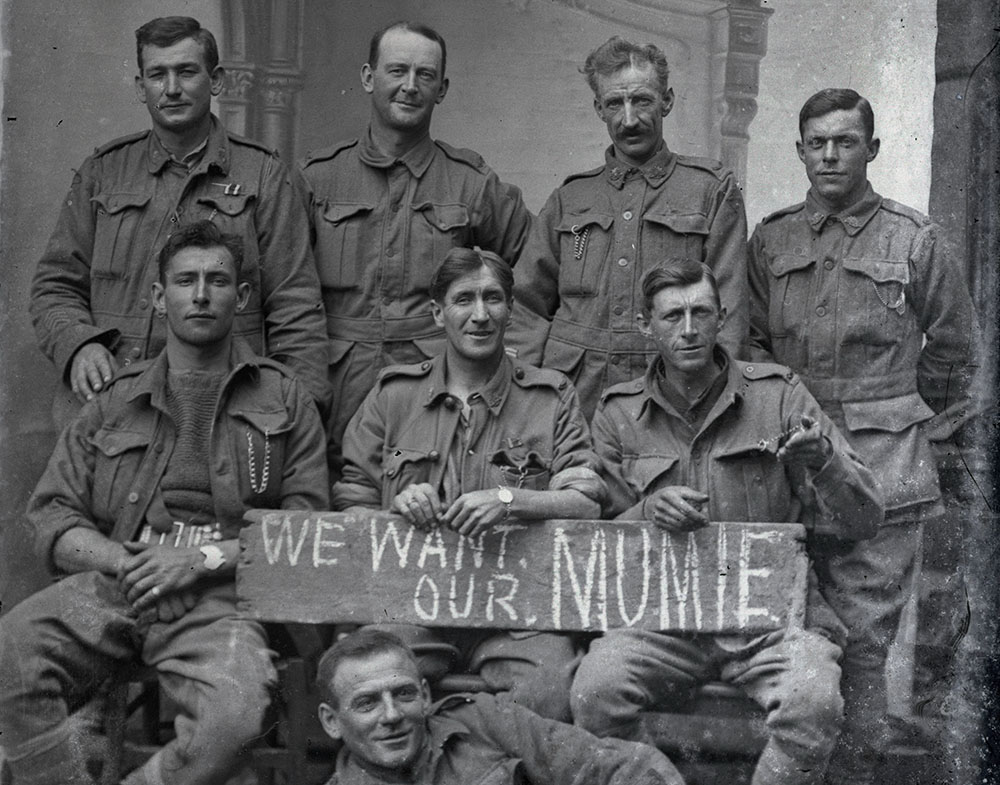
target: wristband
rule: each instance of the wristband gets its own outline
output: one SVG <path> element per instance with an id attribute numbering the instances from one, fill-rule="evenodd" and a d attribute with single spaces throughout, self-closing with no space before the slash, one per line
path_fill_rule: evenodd
<path id="1" fill-rule="evenodd" d="M 208 571 L 215 571 L 227 561 L 221 549 L 215 545 L 206 545 L 199 548 L 199 551 L 204 555 L 205 559 L 203 565 Z"/>

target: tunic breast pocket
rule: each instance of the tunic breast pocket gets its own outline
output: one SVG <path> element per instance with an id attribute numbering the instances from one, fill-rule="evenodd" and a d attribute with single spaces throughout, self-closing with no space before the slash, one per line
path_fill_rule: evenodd
<path id="1" fill-rule="evenodd" d="M 363 277 L 363 261 L 366 255 L 378 249 L 362 249 L 362 236 L 364 224 L 374 207 L 371 203 L 326 203 L 318 205 L 318 214 L 315 221 L 318 270 L 322 286 L 337 291 L 348 291 L 360 288 Z"/>
<path id="2" fill-rule="evenodd" d="M 141 430 L 131 430 L 106 426 L 98 431 L 89 439 L 95 450 L 92 497 L 95 519 L 117 520 L 129 494 L 133 491 L 137 470 L 151 442 L 151 433 Z"/>
<path id="3" fill-rule="evenodd" d="M 641 257 L 647 265 L 651 265 L 673 258 L 687 258 L 699 261 L 704 260 L 704 250 L 710 227 L 707 216 L 699 212 L 691 212 L 665 206 L 658 210 L 648 212 L 642 217 Z"/>
<path id="4" fill-rule="evenodd" d="M 809 319 L 808 314 L 812 305 L 813 271 L 815 261 L 800 251 L 778 254 L 768 260 L 768 267 L 770 274 L 770 288 L 768 304 L 768 327 L 772 343 L 772 351 L 776 360 L 793 367 L 805 367 L 808 359 L 807 340 Z"/>
<path id="5" fill-rule="evenodd" d="M 632 488 L 638 499 L 644 498 L 661 489 L 670 486 L 683 484 L 679 469 L 679 456 L 675 454 L 644 454 L 633 456 L 626 456 L 623 461 L 623 476 Z"/>
<path id="6" fill-rule="evenodd" d="M 842 338 L 848 342 L 889 345 L 898 343 L 910 321 L 906 316 L 908 306 L 906 288 L 910 281 L 909 262 L 868 257 L 845 257 L 842 262 L 845 272 L 846 296 L 851 307 L 844 310 L 845 330 Z"/>
<path id="7" fill-rule="evenodd" d="M 613 216 L 604 213 L 584 213 L 566 214 L 556 228 L 559 235 L 560 256 L 559 263 L 559 293 L 561 297 L 588 297 L 596 295 L 601 288 L 604 269 L 611 244 L 611 233 L 614 222 Z"/>
<path id="8" fill-rule="evenodd" d="M 771 522 L 787 521 L 791 512 L 791 487 L 782 464 L 776 458 L 776 444 L 762 446 L 752 440 L 754 433 L 745 441 L 740 440 L 717 450 L 708 482 L 710 514 L 713 520 L 726 521 Z"/>
<path id="9" fill-rule="evenodd" d="M 101 278 L 128 278 L 129 265 L 134 264 L 140 269 L 150 260 L 133 258 L 134 241 L 147 204 L 151 198 L 151 194 L 135 192 L 112 192 L 98 194 L 92 198 L 97 211 L 91 268 L 91 276 Z"/>
<path id="10" fill-rule="evenodd" d="M 429 202 L 412 204 L 414 214 L 411 226 L 411 250 L 409 254 L 409 267 L 406 271 L 406 290 L 425 288 L 433 270 L 452 248 L 471 245 L 469 209 L 465 204 L 457 203 L 446 204 Z"/>
<path id="11" fill-rule="evenodd" d="M 533 490 L 548 490 L 551 477 L 551 461 L 537 451 L 528 449 L 523 447 L 510 447 L 494 452 L 489 459 L 495 470 L 499 485 L 512 488 L 523 488 Z"/>

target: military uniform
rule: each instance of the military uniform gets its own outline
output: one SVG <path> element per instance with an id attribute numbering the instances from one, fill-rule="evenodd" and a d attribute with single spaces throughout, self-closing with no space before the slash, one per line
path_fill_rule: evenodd
<path id="1" fill-rule="evenodd" d="M 693 420 L 675 408 L 661 389 L 662 361 L 654 361 L 643 378 L 608 389 L 593 420 L 596 450 L 603 460 L 609 488 L 609 512 L 622 519 L 651 519 L 646 505 L 653 494 L 670 486 L 686 486 L 707 494 L 706 516 L 713 521 L 800 522 L 842 538 L 870 537 L 883 519 L 876 482 L 791 370 L 771 363 L 749 364 L 731 360 L 720 346 L 714 358 L 722 370 Z M 597 734 L 640 739 L 639 715 L 643 709 L 671 703 L 690 689 L 714 678 L 738 685 L 766 709 L 769 741 L 757 765 L 754 783 L 818 783 L 837 738 L 841 713 L 839 656 L 844 631 L 816 588 L 812 575 L 804 629 L 795 627 L 758 636 L 684 635 L 622 629 L 610 631 L 592 643 L 577 672 L 572 693 L 574 721 Z M 818 471 L 783 463 L 775 456 L 790 427 L 800 424 L 802 415 L 814 419 L 833 449 L 827 463 Z"/>
<path id="2" fill-rule="evenodd" d="M 641 168 L 629 168 L 616 159 L 613 146 L 608 148 L 604 166 L 570 177 L 550 197 L 537 220 L 515 270 L 515 313 L 506 341 L 522 360 L 566 373 L 577 388 L 585 414 L 591 418 L 604 388 L 641 376 L 655 352 L 637 329 L 636 315 L 641 309 L 641 281 L 645 272 L 668 259 L 682 257 L 702 261 L 712 268 L 719 284 L 722 303 L 730 313 L 720 339 L 734 352 L 742 350 L 747 330 L 746 245 L 747 228 L 743 200 L 733 174 L 711 160 L 676 155 L 664 146 Z"/>
<path id="3" fill-rule="evenodd" d="M 508 700 L 486 694 L 451 696 L 436 704 L 427 718 L 428 739 L 423 755 L 417 764 L 413 781 L 449 785 L 519 785 L 527 781 L 552 785 L 590 784 L 595 785 L 684 785 L 681 776 L 665 756 L 650 746 L 609 739 L 598 739 L 570 725 L 543 719 Z M 336 771 L 327 785 L 381 785 L 395 780 L 383 779 L 360 763 L 345 746 L 339 754 Z"/>
<path id="4" fill-rule="evenodd" d="M 599 460 L 592 450 L 589 428 L 581 413 L 573 386 L 560 373 L 504 360 L 484 389 L 471 397 L 469 421 L 463 424 L 463 404 L 447 392 L 444 357 L 440 356 L 420 364 L 385 368 L 345 433 L 343 478 L 333 486 L 333 507 L 340 510 L 355 506 L 389 510 L 393 497 L 412 484 L 429 483 L 439 491 L 445 509 L 463 493 L 502 486 L 538 490 L 574 489 L 601 504 L 606 489 L 598 474 Z M 569 678 L 575 651 L 568 636 L 515 632 L 483 638 L 452 638 L 444 648 L 462 655 L 473 672 L 479 671 L 495 688 L 510 689 L 517 701 L 551 717 L 568 719 Z M 396 631 L 409 642 L 430 652 L 441 639 L 413 629 Z"/>
<path id="5" fill-rule="evenodd" d="M 480 246 L 513 264 L 520 252 L 532 220 L 517 189 L 501 182 L 478 154 L 426 138 L 400 158 L 385 156 L 367 134 L 363 139 L 354 139 L 310 154 L 302 168 L 311 190 L 311 212 L 314 247 L 326 309 L 330 354 L 330 382 L 340 395 L 329 425 L 331 458 L 335 467 L 345 426 L 373 386 L 377 372 L 388 364 L 417 362 L 437 354 L 444 346 L 444 334 L 434 323 L 428 307 L 428 286 L 432 275 L 451 248 Z"/>
<path id="6" fill-rule="evenodd" d="M 818 568 L 825 574 L 828 599 L 850 630 L 843 679 L 847 724 L 831 772 L 832 782 L 869 782 L 887 711 L 884 676 L 885 658 L 907 598 L 922 521 L 932 521 L 943 512 L 934 455 L 926 433 L 941 419 L 955 416 L 955 403 L 965 400 L 978 334 L 976 315 L 962 275 L 943 253 L 936 227 L 921 213 L 876 194 L 869 185 L 863 198 L 839 214 L 828 214 L 809 191 L 806 201 L 769 215 L 756 229 L 750 243 L 751 349 L 754 357 L 773 359 L 793 368 L 865 462 L 876 470 L 885 496 L 886 522 L 875 539 L 848 547 L 841 543 L 817 544 Z"/>
<path id="7" fill-rule="evenodd" d="M 191 167 L 172 158 L 151 130 L 116 140 L 96 150 L 77 171 L 54 230 L 34 276 L 29 309 L 41 349 L 53 361 L 63 381 L 67 380 L 73 355 L 86 343 L 99 342 L 111 350 L 121 367 L 157 355 L 166 343 L 164 320 L 155 319 L 149 289 L 157 277 L 156 255 L 176 228 L 207 218 L 244 241 L 244 257 L 241 276 L 253 286 L 248 306 L 235 317 L 234 334 L 246 340 L 254 351 L 278 359 L 298 374 L 319 404 L 327 407 L 330 397 L 319 286 L 308 238 L 304 188 L 270 150 L 226 131 L 214 116 L 205 147 Z"/>
<path id="8" fill-rule="evenodd" d="M 115 577 L 91 570 L 72 574 L 13 607 L 0 621 L 0 736 L 7 762 L 17 783 L 89 783 L 69 715 L 126 664 L 138 660 L 157 669 L 163 691 L 179 706 L 175 736 L 150 763 L 168 782 L 220 782 L 239 765 L 242 747 L 258 734 L 276 677 L 265 632 L 258 623 L 237 618 L 234 580 L 224 578 L 196 584 L 197 604 L 181 617 L 169 623 L 136 616 Z M 52 549 L 61 535 L 76 527 L 95 529 L 115 542 L 135 541 L 147 526 L 165 535 L 159 541 L 181 547 L 236 537 L 250 508 L 323 509 L 328 507 L 325 441 L 316 406 L 286 368 L 252 353 L 245 343 L 236 341 L 216 408 L 208 460 L 216 526 L 185 529 L 166 519 L 159 488 L 177 439 L 166 401 L 167 355 L 123 369 L 65 430 L 28 506 L 38 554 L 52 567 Z"/>

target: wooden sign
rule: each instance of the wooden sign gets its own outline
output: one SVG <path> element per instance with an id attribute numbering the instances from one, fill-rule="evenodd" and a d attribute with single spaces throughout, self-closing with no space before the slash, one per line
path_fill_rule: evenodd
<path id="1" fill-rule="evenodd" d="M 388 513 L 353 514 L 253 510 L 246 516 L 252 523 L 241 532 L 242 555 L 237 572 L 237 589 L 243 613 L 260 620 L 315 623 L 364 623 L 391 621 L 443 627 L 483 627 L 532 630 L 604 630 L 617 627 L 698 632 L 751 633 L 785 627 L 791 619 L 802 620 L 808 570 L 800 524 L 717 523 L 692 533 L 672 535 L 646 522 L 584 521 L 505 522 L 476 537 L 467 539 L 446 528 L 423 532 Z"/>

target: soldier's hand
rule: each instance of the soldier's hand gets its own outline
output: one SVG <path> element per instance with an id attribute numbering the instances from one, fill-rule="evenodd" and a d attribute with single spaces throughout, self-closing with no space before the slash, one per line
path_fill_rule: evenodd
<path id="1" fill-rule="evenodd" d="M 818 422 L 806 415 L 801 415 L 801 425 L 777 451 L 776 456 L 782 463 L 795 464 L 805 466 L 815 471 L 821 470 L 826 464 L 833 452 L 832 445 L 829 440 L 821 431 Z"/>
<path id="2" fill-rule="evenodd" d="M 177 548 L 168 546 L 134 542 L 127 542 L 123 544 L 132 557 L 123 565 L 120 583 L 127 600 L 137 612 L 156 606 L 158 601 L 174 593 L 189 589 L 199 580 L 203 569 L 204 557 L 197 547 Z"/>
<path id="3" fill-rule="evenodd" d="M 647 501 L 645 507 L 646 513 L 655 524 L 673 533 L 681 533 L 701 528 L 709 523 L 707 515 L 702 511 L 708 502 L 708 495 L 686 486 L 670 486 L 654 493 Z"/>
<path id="4" fill-rule="evenodd" d="M 457 498 L 442 517 L 441 523 L 465 536 L 474 536 L 484 531 L 486 527 L 503 521 L 507 516 L 507 506 L 499 499 L 496 487 L 466 493 Z"/>
<path id="5" fill-rule="evenodd" d="M 408 486 L 393 498 L 390 510 L 398 513 L 413 526 L 425 530 L 435 526 L 439 523 L 442 505 L 437 493 L 429 483 L 421 483 Z"/>
<path id="6" fill-rule="evenodd" d="M 111 352 L 104 345 L 97 343 L 87 343 L 76 351 L 71 362 L 69 378 L 71 388 L 73 392 L 82 403 L 92 399 L 111 379 L 117 368 L 117 363 Z"/>
<path id="7" fill-rule="evenodd" d="M 190 591 L 180 591 L 159 599 L 155 606 L 156 618 L 163 623 L 169 623 L 182 617 L 193 608 L 197 600 L 196 595 Z"/>

